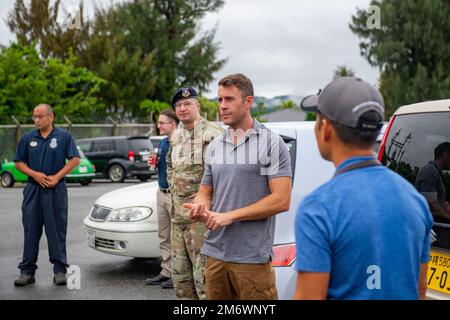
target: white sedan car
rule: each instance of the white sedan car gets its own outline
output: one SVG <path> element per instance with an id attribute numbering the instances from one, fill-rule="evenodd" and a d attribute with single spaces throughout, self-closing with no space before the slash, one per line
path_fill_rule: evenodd
<path id="1" fill-rule="evenodd" d="M 119 189 L 105 194 L 98 198 L 93 206 L 89 215 L 83 221 L 86 232 L 88 245 L 94 249 L 106 253 L 124 256 L 140 258 L 156 258 L 160 257 L 156 208 L 156 193 L 158 186 L 156 181 Z"/>

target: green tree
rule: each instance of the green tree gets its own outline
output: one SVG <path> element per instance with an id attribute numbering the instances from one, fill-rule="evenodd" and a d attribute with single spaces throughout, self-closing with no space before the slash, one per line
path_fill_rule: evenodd
<path id="1" fill-rule="evenodd" d="M 333 80 L 337 79 L 341 77 L 346 77 L 353 76 L 355 75 L 352 69 L 351 69 L 344 65 L 340 65 L 342 66 L 338 66 L 333 75 Z"/>
<path id="2" fill-rule="evenodd" d="M 370 29 L 367 24 L 367 20 L 371 13 L 360 8 L 352 18 L 351 30 L 361 38 L 360 48 L 362 54 L 372 66 L 377 66 L 381 72 L 380 82 L 379 86 L 386 102 L 386 116 L 389 117 L 399 106 L 416 102 L 448 98 L 450 94 L 450 6 L 448 0 L 411 0 L 407 1 L 385 0 L 374 0 L 370 4 L 379 6 L 381 10 L 381 29 Z"/>
<path id="3" fill-rule="evenodd" d="M 316 116 L 318 115 L 314 112 L 307 112 L 306 116 L 305 121 L 316 121 Z"/>
<path id="4" fill-rule="evenodd" d="M 150 120 L 151 122 L 156 123 L 159 116 L 160 112 L 167 109 L 171 109 L 171 106 L 167 103 L 158 101 L 158 100 L 153 101 L 148 99 L 144 99 L 140 104 L 140 108 L 149 116 L 152 116 Z"/>
<path id="5" fill-rule="evenodd" d="M 28 46 L 36 43 L 40 53 L 44 57 L 57 57 L 63 59 L 69 58 L 69 51 L 78 56 L 84 49 L 89 39 L 89 23 L 84 21 L 84 7 L 83 2 L 80 2 L 77 12 L 66 12 L 61 6 L 61 0 L 54 0 L 52 5 L 49 0 L 31 0 L 28 5 L 22 0 L 16 0 L 14 7 L 9 14 L 7 19 L 7 23 L 10 29 L 16 36 L 18 44 Z M 65 13 L 63 18 L 68 22 L 69 17 L 76 18 L 76 21 L 71 21 L 73 25 L 69 23 L 65 26 L 58 23 L 58 17 L 61 16 L 61 12 Z"/>
<path id="6" fill-rule="evenodd" d="M 281 110 L 288 109 L 292 109 L 297 108 L 297 105 L 291 100 L 285 100 L 283 101 L 282 101 L 281 105 L 278 106 L 278 109 Z"/>
<path id="7" fill-rule="evenodd" d="M 77 65 L 89 69 L 108 82 L 103 88 L 101 94 L 107 106 L 107 111 L 122 119 L 144 116 L 145 110 L 140 108 L 140 102 L 146 99 L 162 101 L 169 101 L 176 88 L 183 85 L 193 85 L 201 92 L 205 90 L 212 79 L 215 72 L 221 69 L 226 60 L 217 59 L 219 46 L 214 40 L 215 30 L 208 31 L 203 34 L 199 32 L 199 23 L 206 13 L 215 11 L 223 6 L 224 0 L 132 0 L 110 5 L 106 8 L 96 7 L 93 21 L 85 21 L 83 14 L 83 2 L 79 7 L 80 15 L 79 28 L 68 29 L 58 23 L 58 16 L 61 0 L 54 0 L 51 5 L 50 0 L 32 0 L 28 4 L 23 0 L 16 0 L 15 7 L 9 14 L 8 25 L 17 38 L 20 44 L 28 45 L 35 40 L 42 57 L 58 57 L 64 59 L 68 57 L 70 50 L 78 57 Z"/>
<path id="8" fill-rule="evenodd" d="M 217 59 L 219 47 L 214 41 L 215 29 L 200 35 L 198 24 L 205 13 L 217 10 L 223 5 L 223 0 L 133 0 L 135 1 L 121 3 L 106 9 L 97 8 L 94 21 L 92 23 L 92 36 L 86 51 L 81 58 L 85 66 L 92 70 L 96 70 L 100 62 L 105 60 L 105 51 L 106 43 L 111 42 L 111 48 L 124 48 L 130 56 L 140 51 L 142 60 L 151 55 L 153 63 L 152 69 L 147 72 L 155 76 L 155 82 L 146 96 L 151 100 L 169 101 L 177 87 L 185 85 L 195 86 L 200 92 L 206 90 L 208 85 L 213 78 L 213 73 L 219 70 L 226 61 Z M 114 80 L 108 77 L 109 82 Z"/>
<path id="9" fill-rule="evenodd" d="M 7 116 L 14 115 L 20 117 L 29 118 L 34 107 L 40 103 L 48 103 L 54 107 L 55 114 L 59 115 L 76 116 L 82 115 L 91 118 L 96 115 L 100 116 L 104 115 L 105 107 L 99 96 L 100 91 L 105 81 L 86 69 L 75 67 L 76 58 L 69 52 L 68 58 L 64 62 L 56 58 L 41 58 L 35 48 L 31 46 L 26 47 L 14 44 L 8 48 L 4 48 L 0 54 L 0 116 Z"/>
<path id="10" fill-rule="evenodd" d="M 140 106 L 140 102 L 150 95 L 155 83 L 155 77 L 153 73 L 153 56 L 149 55 L 142 59 L 140 49 L 131 55 L 124 49 L 117 51 L 108 43 L 105 49 L 106 56 L 104 61 L 100 63 L 96 71 L 99 76 L 108 80 L 102 91 L 102 96 L 108 107 L 108 112 L 115 115 L 115 117 L 121 120 L 128 120 L 134 117 L 146 116 Z"/>
<path id="11" fill-rule="evenodd" d="M 207 97 L 200 96 L 199 101 L 200 101 L 201 109 L 200 111 L 202 116 L 206 116 L 207 120 L 214 121 L 219 118 L 219 105 L 217 101 L 212 101 L 206 98 Z"/>
<path id="12" fill-rule="evenodd" d="M 264 103 L 264 102 L 261 101 L 257 103 L 256 106 L 252 107 L 251 112 L 252 116 L 260 122 L 264 122 L 266 121 L 262 119 L 262 116 L 268 112 L 267 108 Z"/>

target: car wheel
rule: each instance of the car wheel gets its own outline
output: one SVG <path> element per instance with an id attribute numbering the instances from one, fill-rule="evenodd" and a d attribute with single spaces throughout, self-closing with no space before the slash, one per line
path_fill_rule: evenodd
<path id="1" fill-rule="evenodd" d="M 84 179 L 86 180 L 81 180 L 80 183 L 82 186 L 86 186 L 90 184 L 92 180 L 90 179 Z"/>
<path id="2" fill-rule="evenodd" d="M 123 167 L 121 165 L 117 164 L 113 164 L 109 169 L 108 172 L 108 176 L 111 181 L 116 183 L 120 183 L 124 181 L 125 177 L 125 171 Z"/>
<path id="3" fill-rule="evenodd" d="M 7 172 L 4 172 L 1 177 L 1 185 L 6 188 L 10 187 L 14 187 L 13 186 L 15 182 L 13 177 L 11 173 Z"/>

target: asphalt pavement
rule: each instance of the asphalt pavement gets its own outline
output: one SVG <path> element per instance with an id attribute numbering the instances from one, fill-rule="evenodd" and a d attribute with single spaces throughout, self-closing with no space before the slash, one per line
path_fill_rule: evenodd
<path id="1" fill-rule="evenodd" d="M 88 186 L 82 186 L 78 184 L 69 184 L 68 190 L 69 200 L 69 217 L 67 237 L 67 244 L 68 264 L 80 266 L 81 276 L 80 289 L 69 289 L 65 287 L 57 287 L 52 283 L 53 275 L 52 266 L 49 261 L 46 236 L 44 231 L 40 244 L 40 250 L 36 275 L 36 283 L 23 288 L 16 288 L 13 283 L 19 274 L 18 265 L 21 261 L 23 245 L 23 229 L 21 221 L 21 208 L 23 185 L 18 185 L 13 188 L 0 188 L 0 299 L 21 299 L 25 300 L 54 299 L 74 299 L 78 300 L 93 299 L 131 299 L 135 300 L 150 299 L 157 299 L 161 300 L 176 299 L 174 289 L 164 289 L 158 286 L 145 286 L 144 279 L 159 274 L 160 268 L 159 260 L 155 259 L 145 260 L 116 256 L 95 251 L 87 246 L 83 225 L 82 221 L 88 214 L 96 198 L 107 192 L 134 184 L 140 181 L 129 180 L 121 184 L 114 184 L 104 180 L 96 180 Z"/>

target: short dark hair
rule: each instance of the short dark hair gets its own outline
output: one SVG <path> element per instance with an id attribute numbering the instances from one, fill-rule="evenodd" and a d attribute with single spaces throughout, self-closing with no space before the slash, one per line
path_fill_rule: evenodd
<path id="1" fill-rule="evenodd" d="M 318 113 L 319 116 L 328 120 L 334 128 L 339 139 L 345 144 L 368 149 L 373 147 L 380 132 L 381 128 L 373 130 L 358 128 L 353 128 L 336 122 L 330 119 L 324 115 L 320 113 Z M 369 111 L 361 115 L 359 122 L 370 123 L 378 123 L 382 120 L 377 112 L 373 111 Z"/>
<path id="2" fill-rule="evenodd" d="M 242 96 L 244 99 L 249 96 L 255 97 L 254 96 L 254 90 L 252 82 L 249 78 L 244 75 L 240 73 L 237 74 L 227 75 L 220 80 L 218 84 L 220 86 L 227 87 L 232 86 L 236 86 L 241 92 Z"/>
<path id="3" fill-rule="evenodd" d="M 176 114 L 173 110 L 169 109 L 165 110 L 164 110 L 160 112 L 160 115 L 163 115 L 168 117 L 175 121 L 178 126 L 179 120 L 176 115 Z"/>
<path id="4" fill-rule="evenodd" d="M 435 160 L 436 160 L 442 157 L 446 151 L 450 153 L 450 142 L 445 142 L 440 144 L 435 148 L 434 153 Z"/>

